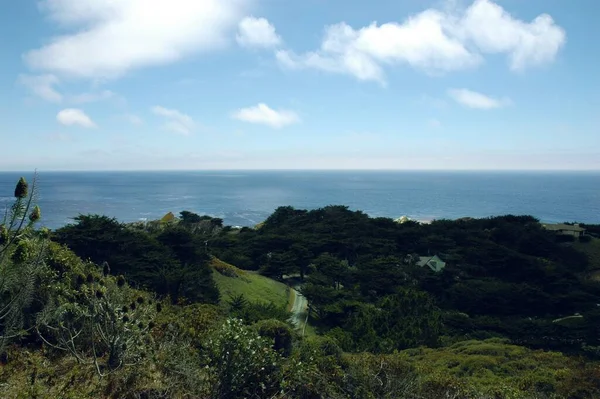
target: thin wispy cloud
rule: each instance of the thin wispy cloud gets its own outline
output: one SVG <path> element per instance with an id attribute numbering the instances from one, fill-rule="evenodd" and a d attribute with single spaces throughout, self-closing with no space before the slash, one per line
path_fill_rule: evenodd
<path id="1" fill-rule="evenodd" d="M 462 105 L 470 108 L 486 110 L 502 108 L 512 104 L 511 100 L 507 98 L 500 99 L 491 97 L 484 94 L 463 88 L 464 89 L 452 89 L 448 90 L 448 95 L 456 102 Z"/>
<path id="2" fill-rule="evenodd" d="M 60 103 L 63 99 L 63 95 L 55 88 L 59 83 L 59 79 L 54 75 L 50 74 L 40 75 L 34 75 L 20 74 L 17 82 L 26 87 L 35 95 L 44 100 L 55 103 Z"/>
<path id="3" fill-rule="evenodd" d="M 134 114 L 129 114 L 125 115 L 125 118 L 131 125 L 136 126 L 140 126 L 144 124 L 144 120 L 140 117 Z"/>
<path id="4" fill-rule="evenodd" d="M 72 136 L 68 134 L 64 133 L 60 132 L 62 133 L 55 133 L 45 136 L 46 139 L 53 142 L 69 142 L 74 141 Z"/>
<path id="5" fill-rule="evenodd" d="M 166 121 L 164 125 L 163 124 L 163 129 L 170 131 L 174 133 L 187 136 L 191 134 L 195 126 L 195 122 L 190 116 L 179 111 L 174 109 L 170 109 L 160 106 L 154 106 L 151 111 L 156 115 L 164 117 Z"/>
<path id="6" fill-rule="evenodd" d="M 113 98 L 115 95 L 115 93 L 109 90 L 105 90 L 98 92 L 91 92 L 74 95 L 68 97 L 67 100 L 72 103 L 77 104 L 82 104 L 95 102 L 107 100 Z"/>

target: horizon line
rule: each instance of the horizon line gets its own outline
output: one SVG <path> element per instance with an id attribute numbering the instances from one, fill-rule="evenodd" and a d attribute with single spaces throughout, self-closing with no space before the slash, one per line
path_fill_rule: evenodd
<path id="1" fill-rule="evenodd" d="M 375 169 L 371 168 L 363 169 L 359 168 L 353 169 L 340 169 L 326 168 L 322 169 L 278 168 L 266 169 L 268 168 L 245 169 L 241 168 L 231 169 L 38 169 L 31 170 L 0 170 L 0 174 L 15 173 L 101 173 L 135 173 L 146 172 L 150 173 L 165 172 L 439 172 L 520 172 L 553 173 L 583 172 L 592 173 L 600 173 L 600 169 L 386 169 Z"/>

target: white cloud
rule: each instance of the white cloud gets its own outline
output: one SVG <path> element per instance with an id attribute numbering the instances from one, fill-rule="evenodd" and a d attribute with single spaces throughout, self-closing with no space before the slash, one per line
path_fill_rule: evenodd
<path id="1" fill-rule="evenodd" d="M 263 103 L 259 103 L 258 105 L 252 107 L 244 108 L 238 110 L 232 114 L 232 118 L 245 122 L 257 124 L 263 124 L 275 128 L 280 128 L 300 122 L 300 118 L 295 112 L 287 110 L 275 110 Z"/>
<path id="2" fill-rule="evenodd" d="M 98 79 L 115 78 L 132 69 L 175 62 L 189 55 L 217 48 L 227 44 L 229 35 L 243 15 L 247 2 L 242 0 L 176 0 L 164 1 L 130 0 L 111 1 L 101 0 L 42 0 L 40 8 L 54 21 L 67 30 L 66 34 L 54 37 L 45 47 L 27 52 L 23 58 L 31 68 L 51 71 L 71 76 Z"/>
<path id="3" fill-rule="evenodd" d="M 76 104 L 81 104 L 94 102 L 106 100 L 111 98 L 115 96 L 115 93 L 109 90 L 105 90 L 98 93 L 84 93 L 77 95 L 69 96 L 68 101 Z"/>
<path id="4" fill-rule="evenodd" d="M 238 33 L 236 37 L 238 44 L 244 47 L 256 47 L 269 48 L 278 46 L 282 43 L 282 39 L 277 34 L 275 28 L 266 18 L 245 17 L 238 25 Z"/>
<path id="5" fill-rule="evenodd" d="M 505 53 L 509 55 L 511 70 L 521 70 L 553 61 L 559 50 L 566 42 L 566 33 L 561 27 L 557 26 L 551 16 L 547 14 L 541 14 L 529 23 L 514 18 L 500 6 L 489 0 L 476 0 L 472 6 L 468 8 L 463 18 L 456 27 L 458 36 L 471 42 L 484 53 Z"/>
<path id="6" fill-rule="evenodd" d="M 511 100 L 507 98 L 499 99 L 493 98 L 477 92 L 466 89 L 448 89 L 448 95 L 454 99 L 458 103 L 470 108 L 490 110 L 489 109 L 501 108 L 511 104 Z"/>
<path id="7" fill-rule="evenodd" d="M 511 70 L 521 70 L 553 61 L 566 39 L 565 31 L 555 23 L 549 15 L 542 14 L 529 23 L 514 18 L 501 7 L 490 0 L 477 0 L 463 12 L 429 9 L 410 17 L 402 23 L 392 22 L 381 24 L 375 23 L 357 30 L 343 22 L 326 28 L 324 38 L 318 50 L 301 54 L 286 50 L 277 51 L 276 57 L 281 66 L 293 69 L 311 68 L 351 75 L 360 80 L 385 82 L 384 66 L 404 64 L 431 74 L 437 74 L 476 67 L 484 62 L 484 54 L 508 54 Z"/>
<path id="8" fill-rule="evenodd" d="M 78 109 L 71 108 L 69 109 L 65 109 L 59 112 L 56 117 L 58 122 L 66 126 L 80 126 L 86 128 L 94 128 L 98 126 L 93 122 L 89 116 L 85 114 L 82 110 Z"/>
<path id="9" fill-rule="evenodd" d="M 18 82 L 31 90 L 34 94 L 47 101 L 58 103 L 62 102 L 63 96 L 53 87 L 59 84 L 59 79 L 55 76 L 51 74 L 41 75 L 30 75 L 20 74 L 18 80 Z"/>
<path id="10" fill-rule="evenodd" d="M 163 126 L 164 130 L 168 130 L 178 134 L 185 135 L 190 135 L 195 126 L 195 122 L 190 116 L 183 113 L 177 110 L 172 109 L 168 109 L 160 106 L 156 106 L 151 109 L 155 114 L 166 118 L 166 122 Z"/>

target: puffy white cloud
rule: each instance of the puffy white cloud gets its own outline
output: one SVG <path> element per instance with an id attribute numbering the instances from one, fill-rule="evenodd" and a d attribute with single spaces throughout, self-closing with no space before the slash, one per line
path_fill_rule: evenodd
<path id="1" fill-rule="evenodd" d="M 62 94 L 57 91 L 54 86 L 59 85 L 59 80 L 56 76 L 51 74 L 41 75 L 30 75 L 20 74 L 18 80 L 19 83 L 25 86 L 35 94 L 44 100 L 57 103 L 61 102 L 63 98 Z"/>
<path id="2" fill-rule="evenodd" d="M 195 123 L 193 119 L 188 115 L 181 112 L 177 110 L 172 109 L 168 109 L 160 106 L 156 106 L 152 108 L 153 113 L 160 116 L 166 118 L 166 122 L 163 126 L 164 129 L 178 134 L 185 135 L 190 135 L 195 127 Z"/>
<path id="3" fill-rule="evenodd" d="M 280 128 L 300 122 L 300 117 L 295 112 L 287 110 L 275 110 L 263 103 L 259 103 L 258 105 L 252 107 L 244 108 L 238 110 L 232 114 L 232 118 L 242 121 L 250 123 L 266 125 L 275 128 Z"/>
<path id="4" fill-rule="evenodd" d="M 472 6 L 468 8 L 464 16 L 454 28 L 458 37 L 473 44 L 484 53 L 505 53 L 509 55 L 511 70 L 521 70 L 553 61 L 559 50 L 566 43 L 566 34 L 563 28 L 556 25 L 552 17 L 547 14 L 541 14 L 529 23 L 514 18 L 500 6 L 489 0 L 476 0 Z"/>
<path id="5" fill-rule="evenodd" d="M 464 89 L 452 89 L 448 90 L 448 94 L 458 103 L 467 107 L 471 108 L 488 110 L 490 109 L 501 108 L 511 104 L 511 100 L 507 98 L 501 99 L 493 98 L 480 93 L 462 88 Z"/>
<path id="6" fill-rule="evenodd" d="M 238 44 L 245 47 L 254 47 L 269 48 L 278 46 L 282 43 L 282 39 L 277 34 L 275 28 L 266 18 L 245 17 L 238 25 L 238 33 L 236 37 Z"/>
<path id="7" fill-rule="evenodd" d="M 60 111 L 57 115 L 57 121 L 63 125 L 68 126 L 80 126 L 86 128 L 93 128 L 98 127 L 87 114 L 79 109 L 70 108 Z"/>
<path id="8" fill-rule="evenodd" d="M 220 47 L 227 43 L 229 35 L 243 15 L 247 2 L 243 0 L 172 0 L 168 1 L 130 0 L 109 1 L 103 0 L 42 0 L 41 8 L 54 21 L 67 30 L 66 34 L 54 37 L 49 43 L 41 48 L 30 51 L 24 55 L 25 62 L 32 68 L 51 71 L 55 73 L 79 77 L 104 79 L 117 77 L 132 69 L 174 62 L 192 54 Z"/>
<path id="9" fill-rule="evenodd" d="M 358 79 L 384 82 L 385 78 L 383 67 L 387 65 L 408 65 L 431 74 L 436 74 L 476 67 L 484 61 L 484 55 L 503 53 L 508 55 L 511 70 L 521 70 L 553 61 L 566 39 L 565 31 L 557 25 L 549 15 L 542 14 L 529 23 L 514 18 L 500 6 L 489 0 L 477 0 L 463 12 L 429 9 L 410 17 L 402 23 L 392 22 L 381 24 L 375 22 L 363 28 L 355 29 L 343 22 L 326 28 L 324 38 L 318 50 L 298 55 L 290 50 L 279 50 L 275 55 L 281 66 L 293 69 L 310 68 L 352 75 Z"/>

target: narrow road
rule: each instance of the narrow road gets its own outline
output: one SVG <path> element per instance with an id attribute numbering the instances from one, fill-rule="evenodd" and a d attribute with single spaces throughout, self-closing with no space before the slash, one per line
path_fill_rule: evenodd
<path id="1" fill-rule="evenodd" d="M 302 328 L 306 320 L 308 304 L 307 300 L 295 287 L 291 287 L 294 291 L 294 302 L 291 311 L 292 314 L 291 319 L 292 323 L 298 328 Z"/>

